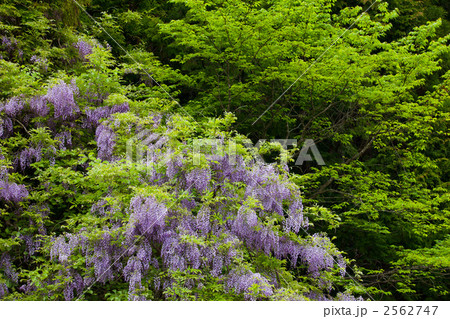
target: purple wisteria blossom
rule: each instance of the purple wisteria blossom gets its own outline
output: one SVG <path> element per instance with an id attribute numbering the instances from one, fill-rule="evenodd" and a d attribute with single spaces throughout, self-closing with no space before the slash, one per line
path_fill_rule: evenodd
<path id="1" fill-rule="evenodd" d="M 20 237 L 25 243 L 28 254 L 30 256 L 34 255 L 34 254 L 41 245 L 41 242 L 37 240 L 34 240 L 32 236 L 28 235 L 21 235 Z"/>
<path id="2" fill-rule="evenodd" d="M 215 255 L 212 260 L 212 264 L 211 273 L 214 277 L 217 277 L 222 274 L 222 270 L 224 265 L 224 257 L 221 255 Z"/>
<path id="3" fill-rule="evenodd" d="M 106 125 L 102 124 L 97 127 L 96 132 L 96 139 L 98 151 L 98 157 L 103 160 L 108 160 L 106 161 L 112 160 L 112 156 L 115 144 L 116 135 L 112 129 Z"/>
<path id="4" fill-rule="evenodd" d="M 37 55 L 33 55 L 30 59 L 30 63 L 31 62 L 37 65 L 45 72 L 49 71 L 48 70 L 48 61 L 47 59 L 42 57 L 38 57 Z"/>
<path id="5" fill-rule="evenodd" d="M 9 47 L 11 45 L 11 41 L 8 37 L 4 36 L 2 38 L 2 46 L 5 47 Z"/>
<path id="6" fill-rule="evenodd" d="M 72 118 L 81 111 L 80 110 L 74 99 L 74 94 L 76 94 L 77 90 L 73 83 L 71 85 L 67 85 L 64 81 L 60 81 L 58 84 L 48 89 L 47 94 L 43 97 L 54 105 L 55 115 L 54 115 L 56 119 L 60 119 L 67 120 Z"/>
<path id="7" fill-rule="evenodd" d="M 3 272 L 6 278 L 15 283 L 19 282 L 18 281 L 18 275 L 13 266 L 10 255 L 7 253 L 3 253 L 0 258 L 0 269 L 4 271 Z"/>
<path id="8" fill-rule="evenodd" d="M 186 260 L 183 255 L 183 246 L 175 232 L 172 232 L 172 236 L 165 238 L 161 250 L 161 254 L 164 260 L 165 265 L 172 270 L 185 270 L 187 266 Z"/>
<path id="9" fill-rule="evenodd" d="M 84 281 L 82 277 L 79 273 L 72 271 L 71 271 L 67 277 L 67 280 L 63 292 L 65 300 L 68 301 L 72 300 L 76 295 L 78 295 L 82 294 L 83 290 L 85 287 Z"/>
<path id="10" fill-rule="evenodd" d="M 185 244 L 186 246 L 185 254 L 189 265 L 191 268 L 196 269 L 200 268 L 201 262 L 201 256 L 200 251 L 197 244 L 191 243 L 187 244 Z"/>
<path id="11" fill-rule="evenodd" d="M 336 252 L 332 252 L 330 240 L 317 234 L 303 238 L 295 235 L 308 227 L 308 220 L 303 215 L 303 207 L 299 192 L 275 166 L 247 162 L 239 155 L 234 162 L 226 155 L 214 155 L 207 164 L 199 168 L 191 165 L 188 151 L 169 150 L 169 157 L 165 152 L 167 137 L 149 130 L 149 126 L 130 125 L 129 134 L 144 132 L 142 152 L 148 152 L 139 159 L 153 165 L 147 176 L 139 176 L 142 185 L 130 188 L 130 193 L 115 201 L 116 190 L 107 189 L 95 199 L 90 212 L 96 219 L 105 221 L 101 229 L 97 224 L 73 234 L 66 233 L 53 239 L 49 251 L 52 261 L 63 266 L 56 279 L 49 279 L 48 284 L 56 282 L 64 287 L 60 290 L 66 300 L 73 300 L 90 284 L 100 285 L 120 280 L 128 285 L 129 300 L 145 300 L 150 288 L 159 296 L 169 296 L 168 288 L 180 285 L 187 289 L 201 289 L 208 277 L 221 284 L 227 292 L 242 295 L 247 300 L 303 300 L 309 296 L 281 289 L 278 273 L 258 265 L 244 266 L 249 252 L 262 256 L 287 260 L 286 267 L 306 272 L 318 285 L 317 298 L 326 298 L 319 292 L 330 287 L 326 272 L 336 267 L 333 257 L 337 258 L 337 262 L 341 275 L 345 275 L 345 260 Z M 94 128 L 99 159 L 111 161 L 117 137 L 114 130 L 121 124 L 119 120 L 114 121 L 112 114 L 129 111 L 129 104 L 124 104 L 85 109 L 82 128 L 91 133 Z M 29 102 L 31 112 L 41 117 L 48 114 L 47 101 L 55 106 L 55 118 L 72 122 L 82 116 L 75 102 L 77 91 L 75 87 L 62 82 L 50 90 L 45 97 L 37 97 Z M 60 141 L 60 150 L 72 146 L 72 134 L 77 127 L 51 119 L 55 124 L 53 131 L 54 139 Z M 39 145 L 18 152 L 17 166 L 23 170 L 42 157 Z M 27 196 L 9 195 L 14 185 L 28 195 L 24 186 L 0 181 L 0 200 L 18 201 Z M 22 235 L 28 254 L 33 254 L 41 243 L 31 236 Z M 194 270 L 198 281 L 188 278 L 180 284 L 173 275 Z M 157 185 L 163 186 L 160 190 L 171 192 L 167 197 L 154 190 Z M 28 283 L 23 286 L 23 291 L 32 292 L 35 287 Z M 0 295 L 7 293 L 7 288 L 0 285 Z M 208 197 L 199 195 L 208 191 Z M 164 202 L 156 198 L 164 198 Z"/>
<path id="12" fill-rule="evenodd" d="M 308 272 L 314 277 L 318 277 L 320 274 L 320 270 L 325 268 L 329 268 L 332 266 L 333 262 L 332 258 L 328 254 L 324 248 L 319 246 L 306 246 L 303 250 L 301 255 L 302 259 L 306 261 L 308 265 Z"/>
<path id="13" fill-rule="evenodd" d="M 167 167 L 166 174 L 169 179 L 171 179 L 175 177 L 176 175 L 181 169 L 183 165 L 183 163 L 181 157 L 177 156 L 171 156 L 169 161 L 167 163 Z"/>
<path id="14" fill-rule="evenodd" d="M 86 109 L 86 118 L 84 122 L 83 126 L 87 128 L 96 128 L 100 123 L 101 119 L 107 119 L 111 115 L 117 113 L 125 113 L 129 111 L 129 103 L 124 103 L 116 105 L 111 107 L 107 106 L 100 107 L 93 109 Z"/>
<path id="15" fill-rule="evenodd" d="M 136 257 L 142 264 L 142 268 L 145 272 L 149 267 L 152 261 L 152 247 L 150 242 L 146 240 L 143 240 L 140 245 L 137 249 L 136 253 Z"/>
<path id="16" fill-rule="evenodd" d="M 85 251 L 89 254 L 86 263 L 87 267 L 93 267 L 96 280 L 101 283 L 106 283 L 107 281 L 114 280 L 115 276 L 122 271 L 122 264 L 113 262 L 121 257 L 124 253 L 124 248 L 113 243 L 114 239 L 111 233 L 111 230 L 105 229 L 100 239 L 96 239 L 93 243 L 91 242 Z M 81 245 L 87 245 L 85 242 Z"/>
<path id="17" fill-rule="evenodd" d="M 349 294 L 345 293 L 338 293 L 337 296 L 336 300 L 341 301 L 363 301 L 365 300 L 361 297 L 356 298 L 353 296 Z"/>
<path id="18" fill-rule="evenodd" d="M 128 103 L 126 102 L 123 103 L 114 105 L 111 108 L 111 113 L 109 114 L 121 113 L 125 113 L 130 111 L 130 108 Z"/>
<path id="19" fill-rule="evenodd" d="M 42 96 L 34 96 L 29 100 L 29 104 L 31 111 L 32 111 L 38 116 L 43 117 L 47 115 L 49 113 L 50 109 L 47 105 L 47 103 L 46 99 Z"/>
<path id="20" fill-rule="evenodd" d="M 93 214 L 97 214 L 101 216 L 106 216 L 107 204 L 108 202 L 105 200 L 103 199 L 93 204 L 91 208 L 91 213 Z"/>
<path id="21" fill-rule="evenodd" d="M 185 199 L 181 200 L 181 205 L 189 211 L 192 211 L 197 205 L 196 201 L 193 199 Z"/>
<path id="22" fill-rule="evenodd" d="M 15 52 L 18 48 L 18 44 L 17 40 L 13 38 L 9 38 L 5 36 L 3 36 L 2 39 L 2 47 L 8 54 L 11 58 L 13 52 Z"/>
<path id="23" fill-rule="evenodd" d="M 308 265 L 308 272 L 311 276 L 316 278 L 320 276 L 320 271 L 330 269 L 334 266 L 334 259 L 332 255 L 327 251 L 325 247 L 329 245 L 329 239 L 316 234 L 312 236 L 313 241 L 313 245 L 306 245 L 302 247 L 301 256 L 302 260 Z"/>
<path id="24" fill-rule="evenodd" d="M 57 133 L 54 138 L 60 142 L 59 148 L 60 146 L 60 149 L 64 150 L 68 147 L 71 147 L 72 145 L 72 135 L 70 131 L 65 131 L 58 133 Z"/>
<path id="25" fill-rule="evenodd" d="M 28 197 L 29 193 L 24 185 L 19 185 L 15 183 L 11 183 L 4 181 L 0 181 L 0 199 L 2 199 L 6 201 L 11 201 L 17 203 L 21 201 L 25 198 Z"/>
<path id="26" fill-rule="evenodd" d="M 239 210 L 231 228 L 232 232 L 240 239 L 244 241 L 248 247 L 256 250 L 263 251 L 267 254 L 273 253 L 280 256 L 280 238 L 271 228 L 258 222 L 258 217 L 255 211 L 241 207 Z"/>
<path id="27" fill-rule="evenodd" d="M 196 217 L 196 227 L 201 233 L 207 235 L 210 231 L 211 227 L 210 223 L 210 219 L 211 213 L 209 208 L 207 207 L 202 207 L 199 211 Z"/>
<path id="28" fill-rule="evenodd" d="M 10 99 L 5 103 L 6 104 L 0 105 L 0 112 L 4 110 L 5 114 L 11 117 L 14 117 L 22 111 L 25 105 L 25 101 L 20 97 L 14 97 Z"/>
<path id="29" fill-rule="evenodd" d="M 347 265 L 342 255 L 338 255 L 337 258 L 337 264 L 340 270 L 340 274 L 342 277 L 345 276 L 346 272 L 346 269 Z"/>
<path id="30" fill-rule="evenodd" d="M 289 258 L 290 263 L 292 268 L 294 268 L 297 266 L 297 262 L 300 255 L 302 251 L 302 246 L 299 244 L 295 242 L 288 240 L 284 240 L 284 238 L 283 237 L 280 241 L 280 250 L 274 253 L 277 258 Z"/>
<path id="31" fill-rule="evenodd" d="M 18 157 L 20 165 L 20 169 L 23 170 L 30 166 L 31 163 L 35 162 L 39 162 L 42 158 L 42 151 L 41 147 L 37 146 L 39 147 L 30 147 L 25 149 L 21 151 L 19 156 Z"/>
<path id="32" fill-rule="evenodd" d="M 291 192 L 284 182 L 280 181 L 279 177 L 272 165 L 257 165 L 247 177 L 247 182 L 248 186 L 246 190 L 246 195 L 255 197 L 259 199 L 263 205 L 265 210 L 276 212 L 281 215 L 283 214 L 283 200 L 287 199 L 291 196 Z"/>
<path id="33" fill-rule="evenodd" d="M 84 127 L 89 128 L 95 128 L 100 124 L 100 120 L 105 119 L 111 114 L 110 108 L 107 106 L 103 106 L 105 107 L 100 107 L 93 109 L 88 109 L 85 111 L 86 115 L 85 124 L 84 122 Z"/>
<path id="34" fill-rule="evenodd" d="M 215 173 L 218 181 L 225 181 L 227 180 L 231 182 L 245 182 L 249 177 L 249 171 L 245 162 L 241 156 L 236 156 L 235 163 L 233 164 L 230 157 L 226 153 L 224 156 L 220 156 L 216 155 L 211 157 L 211 162 L 210 166 Z"/>
<path id="35" fill-rule="evenodd" d="M 3 117 L 5 118 L 0 118 L 0 137 L 2 138 L 6 138 L 10 136 L 13 132 L 13 124 L 11 118 L 7 117 Z"/>
<path id="36" fill-rule="evenodd" d="M 236 217 L 233 222 L 232 227 L 232 231 L 243 239 L 247 241 L 255 241 L 254 236 L 255 238 L 257 232 L 256 228 L 258 225 L 258 217 L 255 211 L 244 206 L 242 206 L 238 211 Z"/>
<path id="37" fill-rule="evenodd" d="M 0 180 L 6 180 L 7 178 L 8 170 L 7 166 L 0 165 Z M 5 160 L 5 158 L 1 151 L 2 151 L 0 147 L 0 160 Z"/>
<path id="38" fill-rule="evenodd" d="M 303 217 L 303 213 L 302 212 L 303 206 L 300 199 L 296 199 L 290 206 L 289 209 L 289 214 L 288 218 L 284 220 L 283 224 L 285 233 L 286 232 L 290 232 L 291 231 L 295 233 L 298 233 L 301 227 L 302 228 L 307 229 L 308 225 L 308 219 Z"/>
<path id="39" fill-rule="evenodd" d="M 129 300 L 137 301 L 138 300 L 143 300 L 137 295 L 137 291 L 142 288 L 143 267 L 143 263 L 136 257 L 131 257 L 128 261 L 126 266 L 124 267 L 123 271 L 125 279 L 129 282 Z"/>
<path id="40" fill-rule="evenodd" d="M 249 270 L 239 268 L 231 271 L 226 284 L 227 289 L 229 290 L 233 289 L 237 294 L 243 293 L 246 300 L 256 300 L 262 297 L 270 297 L 273 293 L 273 287 L 269 284 L 268 280 L 258 273 L 254 273 Z"/>
<path id="41" fill-rule="evenodd" d="M 67 262 L 69 257 L 70 257 L 72 250 L 68 243 L 67 243 L 65 238 L 64 236 L 60 236 L 54 240 L 53 244 L 50 251 L 50 258 L 53 259 L 58 258 L 59 263 L 63 263 Z"/>
<path id="42" fill-rule="evenodd" d="M 1 299 L 6 295 L 9 293 L 8 287 L 7 287 L 5 283 L 0 283 L 0 299 Z"/>
<path id="43" fill-rule="evenodd" d="M 83 60 L 87 60 L 87 55 L 92 54 L 93 50 L 92 49 L 92 45 L 91 45 L 87 42 L 80 39 L 78 42 L 74 44 L 74 47 L 78 49 L 79 55 Z"/>
<path id="44" fill-rule="evenodd" d="M 326 296 L 322 293 L 320 292 L 312 291 L 305 294 L 305 297 L 309 298 L 310 300 L 319 301 L 332 301 L 334 300 Z"/>
<path id="45" fill-rule="evenodd" d="M 194 188 L 198 190 L 200 192 L 202 192 L 208 189 L 211 178 L 211 172 L 209 169 L 205 168 L 206 169 L 195 169 L 187 173 L 186 176 L 187 188 L 189 189 Z"/>
<path id="46" fill-rule="evenodd" d="M 155 198 L 151 197 L 145 197 L 137 196 L 132 199 L 130 205 L 130 212 L 131 210 L 130 220 L 127 232 L 127 234 L 131 240 L 136 236 L 153 234 L 157 229 L 163 227 L 165 222 L 165 217 L 167 216 L 168 212 L 167 208 L 162 204 L 157 202 Z"/>

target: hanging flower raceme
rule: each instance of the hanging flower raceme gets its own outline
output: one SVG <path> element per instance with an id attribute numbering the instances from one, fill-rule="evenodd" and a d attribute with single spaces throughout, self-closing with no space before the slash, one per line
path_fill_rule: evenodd
<path id="1" fill-rule="evenodd" d="M 102 124 L 97 127 L 96 132 L 96 139 L 98 151 L 98 157 L 103 160 L 112 160 L 112 156 L 115 144 L 116 136 L 114 132 L 110 127 L 105 124 Z"/>
<path id="2" fill-rule="evenodd" d="M 16 203 L 21 202 L 24 198 L 28 197 L 29 193 L 24 185 L 19 185 L 15 183 L 10 183 L 6 181 L 2 180 L 0 180 L 0 200 L 10 201 Z"/>
<path id="3" fill-rule="evenodd" d="M 37 55 L 33 55 L 30 59 L 30 63 L 31 62 L 37 65 L 45 72 L 47 72 L 48 68 L 48 61 L 47 59 L 42 57 L 38 57 Z"/>
<path id="4" fill-rule="evenodd" d="M 307 263 L 308 267 L 308 272 L 314 277 L 318 277 L 320 274 L 320 270 L 324 269 L 328 269 L 332 267 L 333 263 L 333 258 L 323 247 L 318 245 L 308 246 L 304 247 L 301 254 L 301 258 Z"/>
<path id="5" fill-rule="evenodd" d="M 268 297 L 273 294 L 273 289 L 268 280 L 258 273 L 254 273 L 251 271 L 246 269 L 238 268 L 231 271 L 227 281 L 226 286 L 229 290 L 233 289 L 237 294 L 243 293 L 246 300 L 258 300 L 261 296 Z"/>
<path id="6" fill-rule="evenodd" d="M 299 232 L 301 228 L 306 229 L 308 228 L 308 219 L 303 217 L 303 206 L 300 199 L 295 199 L 293 203 L 290 205 L 289 210 L 289 216 L 283 221 L 284 231 L 288 233 L 292 231 L 292 232 L 297 233 Z"/>
<path id="7" fill-rule="evenodd" d="M 51 102 L 54 106 L 54 117 L 57 119 L 67 120 L 72 118 L 80 112 L 79 108 L 75 101 L 74 95 L 79 91 L 74 82 L 69 85 L 67 85 L 64 81 L 60 81 L 58 84 L 48 89 L 47 93 L 44 97 L 47 101 Z"/>
<path id="8" fill-rule="evenodd" d="M 85 41 L 80 39 L 77 43 L 74 44 L 74 47 L 78 49 L 79 56 L 84 60 L 86 61 L 87 59 L 87 55 L 92 54 L 93 50 L 92 49 L 92 45 Z"/>
<path id="9" fill-rule="evenodd" d="M 2 138 L 6 138 L 12 135 L 13 131 L 13 123 L 11 119 L 12 118 L 6 117 L 2 118 L 0 118 L 0 137 Z"/>
<path id="10" fill-rule="evenodd" d="M 29 101 L 30 109 L 38 116 L 42 117 L 47 116 L 50 110 L 50 108 L 48 107 L 46 99 L 42 96 L 33 96 Z"/>
<path id="11" fill-rule="evenodd" d="M 55 137 L 56 140 L 60 142 L 59 147 L 60 149 L 64 150 L 68 147 L 72 146 L 72 135 L 70 131 L 62 131 L 64 132 L 57 133 Z"/>
<path id="12" fill-rule="evenodd" d="M 20 168 L 22 171 L 29 167 L 31 163 L 35 162 L 39 162 L 42 158 L 42 148 L 39 146 L 35 147 L 30 147 L 22 150 L 18 158 L 19 160 Z"/>
<path id="13" fill-rule="evenodd" d="M 186 176 L 187 188 L 189 189 L 194 188 L 198 190 L 199 192 L 203 192 L 209 188 L 209 184 L 211 179 L 211 172 L 208 167 L 208 169 L 195 169 L 187 173 Z"/>
<path id="14" fill-rule="evenodd" d="M 93 109 L 88 109 L 85 111 L 86 115 L 83 126 L 86 128 L 95 128 L 99 125 L 101 120 L 106 119 L 111 115 L 117 113 L 125 113 L 129 111 L 129 104 L 125 102 L 125 103 L 115 105 L 111 107 L 109 106 L 98 107 Z"/>
<path id="15" fill-rule="evenodd" d="M 1 41 L 0 50 L 4 50 L 10 58 L 14 57 L 14 53 L 17 53 L 17 55 L 21 60 L 23 56 L 23 51 L 19 48 L 19 44 L 17 40 L 13 38 L 10 38 L 6 36 L 3 36 Z"/>
<path id="16" fill-rule="evenodd" d="M 14 118 L 16 115 L 22 111 L 25 105 L 25 101 L 20 97 L 14 97 L 10 99 L 0 108 L 0 112 L 4 111 L 6 115 L 7 115 Z"/>
<path id="17" fill-rule="evenodd" d="M 130 207 L 131 214 L 130 216 L 127 234 L 130 239 L 134 238 L 137 236 L 147 236 L 154 235 L 156 231 L 164 226 L 166 217 L 168 213 L 168 211 L 164 204 L 158 203 L 154 197 L 148 197 L 144 198 L 140 196 L 136 196 L 131 200 Z"/>
<path id="18" fill-rule="evenodd" d="M 0 257 L 0 270 L 2 270 L 6 278 L 11 281 L 15 283 L 19 282 L 18 281 L 18 275 L 12 264 L 10 255 L 7 253 L 3 253 Z"/>
<path id="19" fill-rule="evenodd" d="M 85 287 L 85 285 L 84 281 L 82 277 L 79 273 L 72 270 L 69 272 L 66 277 L 66 281 L 63 293 L 64 295 L 65 300 L 69 301 L 74 299 L 74 297 L 82 294 Z"/>

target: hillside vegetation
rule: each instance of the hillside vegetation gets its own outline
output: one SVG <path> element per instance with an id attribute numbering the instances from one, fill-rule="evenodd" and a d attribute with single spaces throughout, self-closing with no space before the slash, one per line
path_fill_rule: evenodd
<path id="1" fill-rule="evenodd" d="M 449 12 L 448 1 L 232 0 L 121 1 L 117 0 L 0 0 L 0 300 L 448 300 L 450 261 L 449 154 L 450 85 Z"/>

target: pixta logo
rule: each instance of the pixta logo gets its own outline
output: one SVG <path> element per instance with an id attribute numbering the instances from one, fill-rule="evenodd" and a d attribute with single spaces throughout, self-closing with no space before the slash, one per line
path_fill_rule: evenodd
<path id="1" fill-rule="evenodd" d="M 236 142 L 232 140 L 227 141 L 227 145 L 225 145 L 224 140 L 218 139 L 196 139 L 193 144 L 194 160 L 194 165 L 200 165 L 200 154 L 214 154 L 223 156 L 227 153 L 231 162 L 236 162 L 237 146 Z M 323 166 L 325 163 L 316 145 L 312 139 L 306 139 L 303 144 L 295 163 L 295 165 L 300 166 L 307 162 L 315 162 L 319 165 Z M 265 162 L 263 157 L 259 151 L 262 146 L 268 141 L 264 139 L 259 140 L 254 144 L 249 138 L 241 142 L 257 162 L 265 163 Z M 289 146 L 297 147 L 298 141 L 295 139 L 271 139 L 270 143 L 278 143 L 282 146 L 284 150 L 287 150 Z M 287 164 L 287 156 L 281 156 L 279 160 L 283 164 Z"/>
<path id="2" fill-rule="evenodd" d="M 207 156 L 216 155 L 222 157 L 227 155 L 231 165 L 236 163 L 237 149 L 244 146 L 256 161 L 262 163 L 266 162 L 261 154 L 260 150 L 268 141 L 264 139 L 258 140 L 255 144 L 249 139 L 242 140 L 238 143 L 232 139 L 227 140 L 221 139 L 194 139 L 192 148 L 193 154 L 192 160 L 194 165 L 200 165 L 202 156 Z M 132 138 L 127 141 L 126 150 L 126 157 L 128 161 L 135 162 L 150 166 L 155 162 L 157 157 L 159 163 L 166 160 L 170 160 L 171 153 L 162 152 L 163 146 L 168 139 L 164 136 L 154 133 L 147 129 L 143 129 Z M 312 139 L 306 139 L 303 143 L 295 162 L 295 166 L 300 166 L 307 162 L 314 162 L 322 166 L 325 164 L 320 152 Z M 289 147 L 297 147 L 298 143 L 297 139 L 273 139 L 269 142 L 275 144 L 280 144 L 283 149 L 287 151 Z M 283 152 L 278 159 L 281 164 L 288 164 L 287 152 Z"/>
<path id="3" fill-rule="evenodd" d="M 137 133 L 134 137 L 127 140 L 126 147 L 126 160 L 130 163 L 137 163 L 146 166 L 149 173 L 153 172 L 157 164 L 162 165 L 168 163 L 171 159 L 173 151 L 167 150 L 163 150 L 163 146 L 167 141 L 167 137 L 153 132 L 147 129 L 143 129 Z"/>
<path id="4" fill-rule="evenodd" d="M 309 161 L 313 161 L 313 159 L 309 153 L 310 151 L 314 157 L 314 159 L 317 163 L 317 164 L 321 166 L 325 165 L 325 163 L 317 147 L 312 139 L 306 139 L 295 163 L 295 165 L 299 165 L 297 166 L 303 165 L 303 163 Z"/>
<path id="5" fill-rule="evenodd" d="M 146 162 L 149 157 L 149 146 L 152 145 L 155 140 L 159 139 L 160 136 L 146 129 L 143 129 L 137 133 L 134 137 L 127 140 L 126 147 L 126 157 L 128 161 L 133 162 Z"/>

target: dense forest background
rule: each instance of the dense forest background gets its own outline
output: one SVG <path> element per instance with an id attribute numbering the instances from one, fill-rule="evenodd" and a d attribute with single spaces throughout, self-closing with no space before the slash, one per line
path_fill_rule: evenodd
<path id="1" fill-rule="evenodd" d="M 432 0 L 343 1 L 335 0 L 174 0 L 170 1 L 68 0 L 46 1 L 0 0 L 0 300 L 323 300 L 449 300 L 450 238 L 449 182 L 450 32 L 449 1 Z M 311 161 L 295 165 L 305 140 L 313 140 L 326 165 Z M 195 143 L 200 139 L 218 139 L 226 147 L 195 154 Z M 131 154 L 137 161 L 128 162 L 130 141 L 137 137 L 147 142 Z M 295 140 L 297 144 L 285 147 L 275 140 Z M 236 154 L 230 154 L 229 145 L 237 145 Z M 246 147 L 260 141 L 258 150 Z"/>

